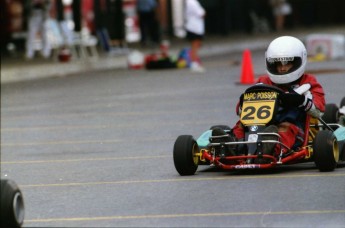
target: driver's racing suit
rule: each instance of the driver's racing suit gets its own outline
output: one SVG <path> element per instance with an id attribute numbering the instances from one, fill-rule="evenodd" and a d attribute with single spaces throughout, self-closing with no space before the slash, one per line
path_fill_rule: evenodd
<path id="1" fill-rule="evenodd" d="M 274 118 L 274 123 L 278 128 L 278 132 L 281 137 L 281 142 L 290 148 L 295 149 L 299 147 L 303 144 L 305 133 L 306 116 L 308 112 L 308 114 L 317 116 L 317 113 L 324 112 L 325 108 L 325 95 L 322 86 L 318 82 L 314 76 L 309 74 L 305 74 L 296 81 L 289 84 L 279 85 L 274 83 L 270 80 L 268 76 L 262 76 L 258 79 L 257 83 L 262 83 L 275 86 L 287 92 L 287 93 L 297 88 L 302 85 L 306 84 L 310 84 L 311 88 L 310 86 L 308 97 L 310 101 L 309 104 L 302 105 L 299 107 L 280 108 L 278 112 Z M 244 137 L 244 130 L 243 126 L 239 120 L 234 127 L 232 131 L 235 136 L 238 140 L 242 140 Z M 238 116 L 241 112 L 240 101 L 237 105 L 236 109 Z M 279 153 L 278 148 L 275 153 Z M 283 152 L 287 152 L 284 149 Z"/>

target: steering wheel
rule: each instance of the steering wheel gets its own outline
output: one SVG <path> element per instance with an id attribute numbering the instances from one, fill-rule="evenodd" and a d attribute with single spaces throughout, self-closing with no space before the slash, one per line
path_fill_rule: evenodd
<path id="1" fill-rule="evenodd" d="M 261 83 L 254 85 L 250 87 L 245 90 L 245 93 L 256 91 L 272 91 L 276 92 L 280 94 L 285 93 L 283 90 L 275 86 Z"/>

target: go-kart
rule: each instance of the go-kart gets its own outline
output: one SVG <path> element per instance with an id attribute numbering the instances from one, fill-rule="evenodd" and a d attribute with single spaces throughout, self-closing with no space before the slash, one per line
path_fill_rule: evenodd
<path id="1" fill-rule="evenodd" d="M 306 115 L 305 126 L 305 134 L 302 146 L 293 149 L 283 144 L 278 133 L 265 132 L 264 129 L 272 123 L 280 105 L 282 105 L 282 98 L 287 93 L 276 87 L 263 84 L 257 84 L 246 89 L 241 100 L 242 111 L 240 115 L 240 121 L 244 127 L 245 137 L 242 141 L 225 141 L 219 140 L 223 137 L 228 138 L 231 132 L 231 128 L 226 125 L 218 125 L 212 127 L 201 135 L 196 141 L 192 135 L 180 135 L 175 142 L 173 152 L 173 157 L 175 168 L 180 175 L 194 175 L 199 165 L 207 165 L 227 170 L 250 169 L 267 169 L 289 164 L 293 164 L 313 161 L 320 171 L 334 171 L 339 161 L 345 161 L 345 127 L 337 123 L 328 123 L 321 118 L 321 114 L 315 118 L 310 115 Z M 266 153 L 264 145 L 273 144 L 278 148 L 280 152 L 272 154 Z M 212 135 L 212 131 L 216 128 L 220 128 L 227 134 L 219 136 Z M 223 154 L 224 148 L 233 148 L 235 153 Z M 334 111 L 333 115 L 337 115 Z"/>

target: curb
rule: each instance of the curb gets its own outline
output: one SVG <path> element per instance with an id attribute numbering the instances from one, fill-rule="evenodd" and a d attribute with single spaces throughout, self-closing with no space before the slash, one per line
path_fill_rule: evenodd
<path id="1" fill-rule="evenodd" d="M 1 84 L 40 79 L 52 77 L 62 77 L 67 75 L 87 72 L 92 71 L 123 69 L 128 69 L 127 62 L 127 55 L 122 54 L 117 56 L 105 56 L 95 59 L 74 60 L 68 63 L 52 62 L 42 64 L 22 65 L 22 66 L 14 64 L 11 66 L 1 66 Z M 208 57 L 225 54 L 235 53 L 239 53 L 247 49 L 254 51 L 266 49 L 269 43 L 272 39 L 283 34 L 259 34 L 258 36 L 252 35 L 239 35 L 241 36 L 219 38 L 213 39 L 214 38 L 206 39 L 200 52 L 200 57 Z M 313 33 L 336 33 L 345 34 L 342 27 L 336 26 L 338 27 L 308 29 L 288 31 L 288 35 L 296 36 L 297 37 L 304 41 L 305 37 Z M 182 45 L 180 44 L 171 49 L 171 55 L 177 55 L 182 48 L 187 46 L 189 44 Z"/>
<path id="2" fill-rule="evenodd" d="M 103 57 L 96 59 L 91 59 L 77 60 L 65 63 L 55 62 L 49 63 L 45 63 L 41 65 L 35 64 L 27 66 L 17 67 L 19 66 L 1 67 L 1 84 L 12 83 L 23 81 L 27 81 L 53 77 L 63 77 L 68 75 L 93 71 L 121 69 L 128 69 L 127 62 L 127 55 L 120 55 L 122 56 L 107 57 Z M 256 50 L 265 48 L 267 42 L 259 41 L 254 42 L 248 41 L 233 45 L 228 45 L 223 42 L 217 46 L 210 44 L 206 44 L 200 51 L 200 57 L 207 57 L 229 53 L 236 52 L 240 52 L 247 48 L 252 50 Z M 175 49 L 170 52 L 177 55 L 180 50 Z"/>
<path id="3" fill-rule="evenodd" d="M 94 59 L 88 59 L 77 61 L 73 61 L 66 63 L 52 63 L 40 65 L 35 65 L 20 67 L 9 67 L 1 70 L 1 84 L 40 79 L 52 77 L 61 77 L 66 76 L 71 74 L 82 73 L 90 71 L 127 68 L 127 63 L 125 57 L 108 57 L 110 58 Z"/>

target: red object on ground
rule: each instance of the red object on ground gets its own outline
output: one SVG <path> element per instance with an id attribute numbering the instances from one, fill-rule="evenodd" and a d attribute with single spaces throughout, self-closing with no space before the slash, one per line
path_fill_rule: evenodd
<path id="1" fill-rule="evenodd" d="M 249 49 L 245 49 L 243 53 L 242 64 L 241 80 L 240 81 L 241 84 L 254 84 L 254 77 L 253 66 L 251 57 L 251 53 Z"/>

